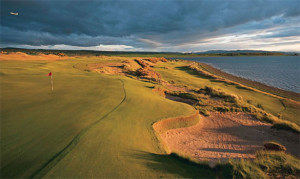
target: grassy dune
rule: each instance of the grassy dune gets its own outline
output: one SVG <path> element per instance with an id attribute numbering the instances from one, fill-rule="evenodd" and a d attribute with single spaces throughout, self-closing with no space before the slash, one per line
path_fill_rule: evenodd
<path id="1" fill-rule="evenodd" d="M 242 88 L 235 84 L 228 83 L 209 78 L 201 75 L 192 70 L 187 67 L 191 62 L 187 61 L 173 61 L 175 62 L 162 63 L 154 68 L 163 76 L 163 78 L 168 81 L 174 81 L 176 84 L 184 86 L 190 86 L 196 88 L 204 88 L 206 85 L 215 89 L 220 89 L 225 92 L 229 94 L 234 94 L 242 97 L 244 101 L 250 103 L 255 106 L 260 105 L 264 108 L 264 110 L 276 116 L 280 116 L 282 119 L 290 121 L 296 123 L 300 125 L 299 117 L 300 115 L 300 107 L 299 102 L 292 101 L 288 99 L 283 99 L 256 91 L 245 88 Z"/>
<path id="2" fill-rule="evenodd" d="M 48 178 L 57 177 L 94 177 L 123 178 L 198 177 L 206 178 L 227 177 L 233 177 L 233 164 L 220 165 L 211 169 L 206 163 L 196 164 L 173 154 L 167 155 L 154 133 L 152 126 L 155 122 L 168 118 L 193 115 L 196 111 L 192 106 L 166 99 L 152 90 L 157 83 L 123 76 L 99 74 L 88 69 L 86 64 L 110 62 L 119 62 L 125 60 L 133 60 L 132 58 L 118 57 L 73 57 L 51 61 L 43 60 L 31 60 L 25 60 L 12 59 L 0 62 L 1 109 L 1 178 L 12 177 L 44 177 Z M 159 63 L 154 69 L 161 74 L 164 80 L 173 80 L 178 84 L 186 85 L 194 87 L 209 86 L 220 88 L 229 93 L 235 93 L 254 104 L 261 104 L 265 110 L 275 115 L 280 114 L 285 119 L 299 124 L 299 120 L 295 117 L 300 115 L 293 104 L 262 93 L 243 89 L 239 89 L 235 86 L 213 81 L 202 77 L 186 68 L 187 62 Z M 50 70 L 53 74 L 55 91 L 51 92 L 50 79 L 47 75 Z"/>

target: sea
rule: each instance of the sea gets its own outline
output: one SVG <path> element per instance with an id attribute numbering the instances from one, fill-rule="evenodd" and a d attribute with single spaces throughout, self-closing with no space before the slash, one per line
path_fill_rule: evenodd
<path id="1" fill-rule="evenodd" d="M 225 72 L 241 77 L 266 84 L 267 85 L 294 92 L 300 93 L 300 56 L 250 56 L 244 57 L 237 56 L 233 57 L 199 57 L 171 58 L 174 59 L 181 59 L 200 62 L 206 63 Z"/>

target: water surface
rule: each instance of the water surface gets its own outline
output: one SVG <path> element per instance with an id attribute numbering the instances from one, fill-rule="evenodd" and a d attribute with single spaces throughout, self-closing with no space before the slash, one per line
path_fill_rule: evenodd
<path id="1" fill-rule="evenodd" d="M 194 61 L 203 62 L 211 65 L 221 70 L 231 74 L 245 78 L 263 83 L 278 88 L 296 92 L 300 93 L 300 56 L 258 56 L 250 57 L 197 57 L 179 58 Z"/>

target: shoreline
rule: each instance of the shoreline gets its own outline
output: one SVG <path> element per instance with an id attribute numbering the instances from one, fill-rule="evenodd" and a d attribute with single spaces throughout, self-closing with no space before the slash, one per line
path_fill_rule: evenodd
<path id="1" fill-rule="evenodd" d="M 192 60 L 178 59 L 181 60 L 188 61 L 197 63 L 198 65 L 199 63 L 199 67 L 208 72 L 212 74 L 231 81 L 237 83 L 241 84 L 248 87 L 253 88 L 257 90 L 275 95 L 281 97 L 293 100 L 299 102 L 300 102 L 300 93 L 295 92 L 282 89 L 276 87 L 270 86 L 266 84 L 248 79 L 225 72 L 209 64 L 201 62 L 191 61 Z"/>

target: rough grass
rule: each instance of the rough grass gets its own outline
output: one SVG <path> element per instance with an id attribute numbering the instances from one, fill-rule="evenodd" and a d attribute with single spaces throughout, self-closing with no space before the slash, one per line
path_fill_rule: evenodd
<path id="1" fill-rule="evenodd" d="M 210 116 L 210 112 L 207 110 L 203 108 L 199 108 L 198 110 L 200 114 L 201 114 L 207 117 L 208 116 Z M 197 109 L 197 108 L 196 107 L 196 109 Z"/>
<path id="2" fill-rule="evenodd" d="M 205 86 L 206 87 L 202 88 L 197 91 L 196 92 L 204 94 L 214 98 L 214 97 L 216 98 L 220 98 L 224 100 L 226 102 L 236 103 L 237 101 L 237 96 L 235 95 L 230 94 L 226 94 L 226 93 L 220 90 L 217 90 L 211 87 Z"/>
<path id="3" fill-rule="evenodd" d="M 166 93 L 171 95 L 176 96 L 187 99 L 199 100 L 199 98 L 197 97 L 198 96 L 192 93 L 180 91 L 166 91 Z"/>
<path id="4" fill-rule="evenodd" d="M 280 119 L 277 117 L 271 114 L 267 113 L 261 109 L 253 107 L 247 107 L 247 108 L 251 114 L 252 114 L 258 119 L 262 121 L 263 121 L 274 124 L 271 127 L 280 130 L 288 130 L 296 133 L 300 133 L 300 127 L 296 124 L 292 122 Z"/>
<path id="5" fill-rule="evenodd" d="M 262 120 L 271 122 L 277 120 L 275 116 L 280 116 L 280 119 L 284 121 L 289 121 L 299 126 L 300 125 L 299 116 L 300 115 L 299 111 L 300 107 L 299 103 L 290 101 L 291 100 L 280 99 L 274 96 L 268 95 L 257 91 L 240 88 L 235 84 L 231 84 L 224 82 L 217 82 L 213 80 L 207 78 L 200 75 L 196 72 L 187 67 L 192 62 L 184 61 L 171 61 L 173 62 L 163 63 L 158 66 L 154 67 L 162 76 L 163 79 L 168 81 L 172 80 L 177 85 L 185 85 L 195 89 L 205 89 L 205 87 L 209 87 L 215 89 L 221 89 L 224 93 L 229 94 L 233 94 L 244 101 L 246 101 L 241 104 L 237 103 L 238 107 L 231 107 L 230 111 L 238 111 L 240 110 L 253 113 L 257 118 Z M 208 111 L 212 109 L 207 106 L 212 101 L 203 100 L 201 103 Z M 256 112 L 256 109 L 261 109 L 257 107 L 262 107 L 264 112 L 265 113 Z M 162 68 L 167 66 L 173 70 L 169 70 Z M 268 112 L 268 115 L 263 114 Z M 245 102 L 248 106 L 244 104 Z M 217 105 L 214 106 L 217 107 Z"/>
<path id="6" fill-rule="evenodd" d="M 281 120 L 279 121 L 277 123 L 277 121 L 273 124 L 272 128 L 274 128 L 280 130 L 290 130 L 296 133 L 299 133 L 300 135 L 300 127 L 297 125 L 288 121 L 285 121 Z"/>
<path id="7" fill-rule="evenodd" d="M 220 178 L 296 178 L 300 177 L 300 160 L 290 155 L 283 152 L 269 151 L 257 151 L 257 157 L 253 160 L 243 160 L 245 159 L 237 160 L 231 160 L 227 163 L 219 163 L 212 168 L 209 167 L 208 162 L 203 161 L 199 162 L 181 155 L 174 153 L 169 154 L 170 157 L 175 158 L 187 164 L 200 168 L 206 168 L 215 172 L 215 177 Z M 195 177 L 198 178 L 202 178 L 201 175 Z"/>
<path id="8" fill-rule="evenodd" d="M 194 71 L 204 77 L 212 79 L 217 79 L 217 77 L 206 71 L 201 68 L 198 64 L 198 63 L 195 62 L 191 64 L 187 67 L 190 69 Z"/>
<path id="9" fill-rule="evenodd" d="M 296 133 L 300 133 L 300 127 L 296 124 L 292 122 L 284 120 L 281 119 L 269 113 L 265 112 L 262 108 L 263 107 L 256 107 L 252 105 L 246 103 L 242 103 L 241 106 L 243 106 L 242 109 L 243 112 L 248 112 L 253 115 L 258 119 L 265 122 L 271 123 L 273 124 L 272 127 L 273 128 L 280 130 L 286 130 L 291 131 Z"/>
<path id="10" fill-rule="evenodd" d="M 261 151 L 257 153 L 257 158 L 252 161 L 240 160 L 242 161 L 232 161 L 230 162 L 233 166 L 234 177 L 237 178 L 275 178 L 273 177 L 279 178 L 292 177 L 296 178 L 300 177 L 300 160 L 288 154 L 282 152 L 268 151 Z"/>
<path id="11" fill-rule="evenodd" d="M 289 130 L 300 134 L 300 127 L 296 124 L 292 122 L 282 120 L 275 116 L 264 111 L 264 109 L 261 104 L 253 105 L 248 100 L 245 103 L 242 98 L 235 95 L 230 94 L 226 94 L 226 93 L 219 89 L 217 90 L 211 87 L 205 86 L 204 88 L 196 89 L 191 90 L 195 92 L 171 91 L 165 91 L 165 93 L 187 99 L 192 99 L 198 101 L 194 106 L 199 112 L 205 116 L 209 116 L 209 111 L 216 111 L 224 113 L 229 112 L 245 112 L 249 113 L 253 115 L 258 119 L 265 122 L 272 123 L 274 128 L 281 130 Z M 208 95 L 211 98 L 218 98 L 223 100 L 216 103 L 212 102 L 214 100 L 204 97 L 198 94 Z M 226 102 L 230 103 L 232 104 L 226 104 Z"/>
<path id="12" fill-rule="evenodd" d="M 262 171 L 259 167 L 251 162 L 251 161 L 242 160 L 238 162 L 231 162 L 233 166 L 233 178 L 268 178 L 267 174 Z"/>

